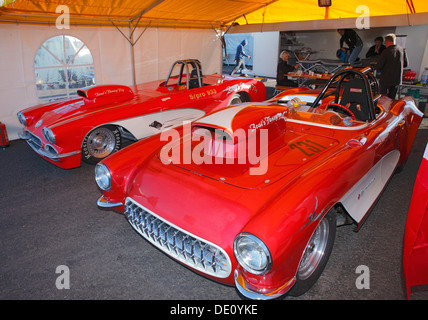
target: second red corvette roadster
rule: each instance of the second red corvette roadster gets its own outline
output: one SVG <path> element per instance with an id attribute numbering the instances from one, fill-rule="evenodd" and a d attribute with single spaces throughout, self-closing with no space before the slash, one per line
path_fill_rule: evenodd
<path id="1" fill-rule="evenodd" d="M 251 78 L 238 78 L 215 75 L 203 75 L 199 60 L 179 60 L 174 63 L 166 80 L 147 83 L 131 87 L 120 85 L 104 85 L 85 88 L 77 92 L 79 97 L 31 107 L 21 111 L 17 115 L 20 122 L 24 127 L 21 138 L 26 140 L 36 153 L 52 163 L 62 168 L 67 169 L 80 166 L 81 160 L 94 164 L 121 148 L 125 141 L 136 141 L 181 124 L 185 121 L 193 121 L 208 113 L 232 104 L 248 101 L 262 101 L 266 99 L 266 88 L 262 82 Z"/>
<path id="2" fill-rule="evenodd" d="M 219 110 L 177 130 L 173 130 L 137 143 L 100 162 L 95 168 L 95 178 L 103 194 L 98 201 L 99 207 L 112 208 L 123 213 L 133 228 L 149 242 L 184 265 L 205 276 L 228 285 L 234 285 L 241 294 L 251 299 L 271 299 L 287 294 L 300 295 L 311 288 L 323 271 L 334 243 L 336 226 L 353 223 L 358 231 L 393 174 L 408 158 L 422 115 L 410 97 L 396 101 L 379 94 L 378 84 L 370 69 L 348 69 L 337 72 L 323 89 L 313 90 L 302 88 L 290 89 L 263 103 L 247 103 Z"/>

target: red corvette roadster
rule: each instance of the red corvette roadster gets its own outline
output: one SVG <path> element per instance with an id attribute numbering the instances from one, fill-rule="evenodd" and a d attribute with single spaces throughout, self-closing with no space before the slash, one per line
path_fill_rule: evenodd
<path id="1" fill-rule="evenodd" d="M 235 286 L 242 295 L 256 299 L 272 299 L 285 294 L 302 295 L 316 282 L 328 260 L 334 242 L 336 226 L 353 223 L 359 229 L 394 172 L 406 162 L 422 116 L 410 97 L 396 101 L 379 94 L 378 84 L 370 69 L 347 69 L 337 72 L 323 89 L 312 90 L 304 88 L 290 89 L 263 103 L 247 103 L 222 109 L 192 123 L 137 143 L 100 162 L 95 169 L 96 180 L 103 193 L 98 202 L 98 206 L 113 208 L 123 213 L 135 230 L 156 247 L 193 270 L 216 281 Z"/>
<path id="2" fill-rule="evenodd" d="M 17 116 L 24 129 L 20 137 L 27 140 L 28 144 L 42 157 L 60 167 L 66 169 L 80 166 L 81 160 L 91 163 L 95 163 L 121 148 L 126 142 L 139 140 L 181 124 L 184 120 L 193 121 L 212 111 L 225 106 L 247 101 L 264 101 L 266 97 L 266 88 L 262 82 L 251 78 L 234 78 L 215 75 L 203 76 L 200 63 L 196 60 L 181 60 L 174 63 L 166 81 L 158 81 L 142 84 L 132 88 L 120 85 L 104 85 L 86 88 L 77 92 L 79 97 L 36 106 L 22 110 Z"/>

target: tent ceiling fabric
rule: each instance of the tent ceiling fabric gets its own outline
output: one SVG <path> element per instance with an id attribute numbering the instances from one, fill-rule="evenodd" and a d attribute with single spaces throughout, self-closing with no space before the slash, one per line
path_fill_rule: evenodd
<path id="1" fill-rule="evenodd" d="M 371 16 L 385 16 L 407 14 L 412 13 L 413 7 L 416 13 L 428 12 L 428 0 L 389 0 L 385 1 L 373 0 L 332 0 L 332 5 L 327 9 L 323 7 L 318 7 L 318 0 L 291 0 L 287 1 L 278 1 L 269 5 L 262 9 L 247 15 L 237 20 L 240 25 L 249 24 L 274 23 L 285 22 L 331 19 L 354 18 L 361 16 L 363 10 Z M 359 7 L 362 5 L 366 7 Z"/>
<path id="2" fill-rule="evenodd" d="M 86 25 L 109 26 L 113 23 L 118 26 L 128 26 L 132 22 L 134 26 L 138 21 L 140 26 L 149 25 L 153 27 L 202 28 L 221 28 L 236 22 L 240 25 L 253 24 L 267 24 L 285 22 L 348 18 L 353 18 L 361 15 L 361 11 L 357 12 L 357 8 L 363 3 L 370 11 L 370 16 L 383 16 L 409 14 L 413 10 L 407 3 L 412 3 L 416 13 L 428 12 L 428 0 L 389 0 L 385 1 L 373 0 L 332 0 L 332 6 L 327 9 L 318 7 L 318 0 L 208 0 L 41 0 L 37 1 L 27 0 L 17 0 L 12 3 L 0 8 L 0 22 L 41 23 L 47 23 L 54 24 L 62 12 L 56 13 L 58 6 L 68 6 L 71 25 Z"/>
<path id="3" fill-rule="evenodd" d="M 248 14 L 259 9 L 273 1 L 251 0 L 130 0 L 41 0 L 36 1 L 28 0 L 16 0 L 15 2 L 0 8 L 0 22 L 8 22 L 55 23 L 60 14 L 56 12 L 58 6 L 68 6 L 70 15 L 70 24 L 87 25 L 112 25 L 111 20 L 117 25 L 128 26 L 131 21 L 135 23 L 139 20 L 142 25 L 150 23 L 150 26 L 163 27 L 218 28 L 234 20 L 244 14 Z"/>

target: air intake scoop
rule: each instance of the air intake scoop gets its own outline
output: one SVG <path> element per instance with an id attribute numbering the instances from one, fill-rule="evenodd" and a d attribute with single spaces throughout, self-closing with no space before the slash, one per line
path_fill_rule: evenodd
<path id="1" fill-rule="evenodd" d="M 243 105 L 226 109 L 200 119 L 193 123 L 192 129 L 194 135 L 209 137 L 213 139 L 204 139 L 205 143 L 210 145 L 204 149 L 210 156 L 218 156 L 228 158 L 236 158 L 238 155 L 238 148 L 243 144 L 245 149 L 250 141 L 256 140 L 261 142 L 260 137 L 261 131 L 265 130 L 266 136 L 265 147 L 272 142 L 271 146 L 274 146 L 274 140 L 284 133 L 286 129 L 286 116 L 288 113 L 288 107 L 263 107 L 255 105 Z"/>
<path id="2" fill-rule="evenodd" d="M 86 103 L 93 103 L 101 101 L 116 102 L 130 100 L 134 97 L 134 93 L 130 87 L 122 85 L 102 85 L 98 86 L 90 87 L 76 91 L 78 95 L 84 98 Z"/>

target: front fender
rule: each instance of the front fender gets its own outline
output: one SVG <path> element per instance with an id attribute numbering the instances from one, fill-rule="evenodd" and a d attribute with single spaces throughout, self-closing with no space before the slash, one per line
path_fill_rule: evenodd
<path id="1" fill-rule="evenodd" d="M 240 270 L 246 282 L 249 289 L 260 293 L 276 290 L 295 278 L 300 261 L 306 246 L 310 238 L 320 221 L 327 212 L 327 204 L 323 203 L 315 197 L 304 197 L 297 194 L 293 197 L 284 197 L 278 199 L 262 209 L 263 211 L 258 214 L 243 228 L 243 232 L 248 232 L 255 235 L 264 242 L 269 249 L 272 256 L 272 268 L 267 274 L 259 276 L 249 274 L 240 268 Z"/>
<path id="2" fill-rule="evenodd" d="M 120 203 L 124 204 L 125 199 L 127 196 L 132 185 L 133 179 L 135 175 L 154 152 L 167 142 L 160 140 L 160 134 L 157 134 L 127 147 L 119 152 L 113 154 L 101 161 L 109 169 L 112 179 L 112 186 L 110 190 L 103 192 L 104 201 L 111 203 Z M 123 206 L 119 206 L 114 209 L 123 213 Z"/>

